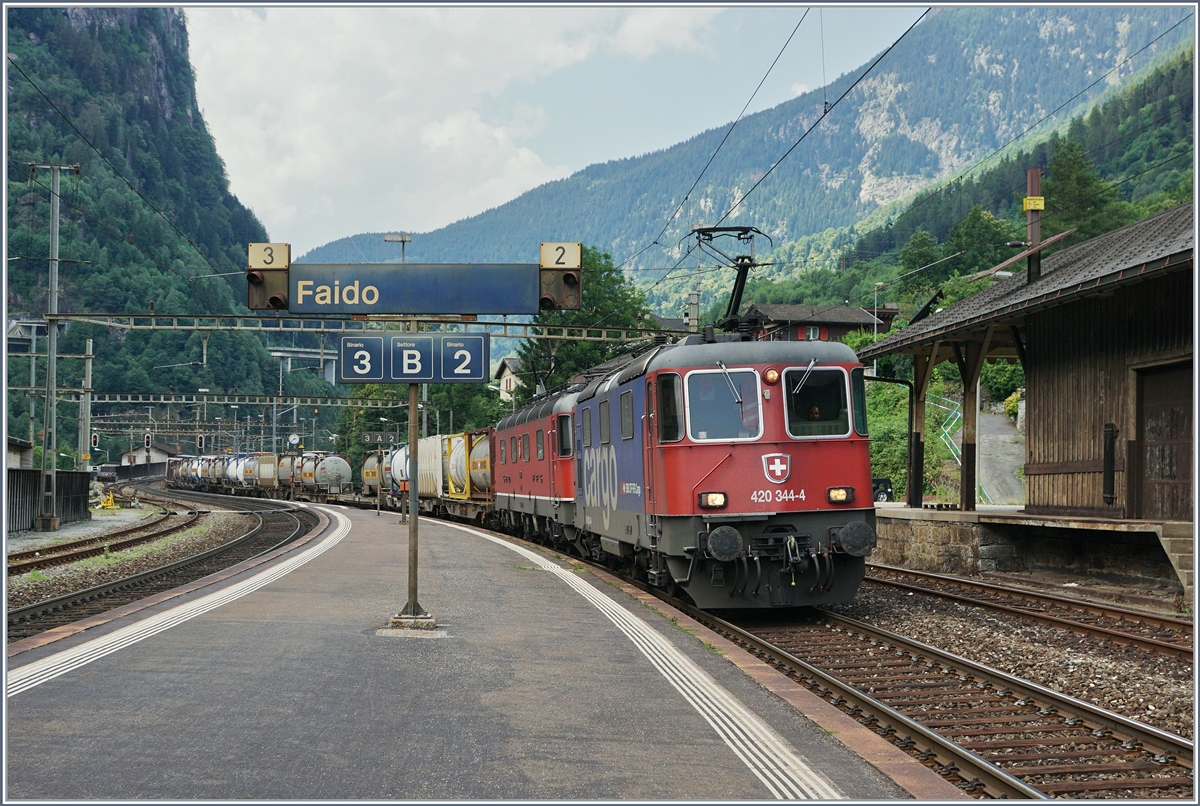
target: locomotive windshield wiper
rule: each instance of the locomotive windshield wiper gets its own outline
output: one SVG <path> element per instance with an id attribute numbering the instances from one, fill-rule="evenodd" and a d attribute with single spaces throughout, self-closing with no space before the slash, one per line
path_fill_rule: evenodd
<path id="1" fill-rule="evenodd" d="M 812 358 L 804 374 L 793 391 L 793 394 L 798 394 L 806 381 L 817 362 L 817 359 Z"/>
<path id="2" fill-rule="evenodd" d="M 734 395 L 735 401 L 739 406 L 739 407 L 743 405 L 743 400 L 738 391 L 725 364 L 721 361 L 717 361 L 716 364 L 722 371 Z"/>

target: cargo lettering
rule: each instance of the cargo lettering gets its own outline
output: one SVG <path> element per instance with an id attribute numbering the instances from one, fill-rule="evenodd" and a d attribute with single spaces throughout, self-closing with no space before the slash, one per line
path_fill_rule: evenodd
<path id="1" fill-rule="evenodd" d="M 615 447 L 611 444 L 585 449 L 583 453 L 584 499 L 586 506 L 601 507 L 604 529 L 609 529 L 611 514 L 616 511 L 619 491 L 617 461 Z"/>

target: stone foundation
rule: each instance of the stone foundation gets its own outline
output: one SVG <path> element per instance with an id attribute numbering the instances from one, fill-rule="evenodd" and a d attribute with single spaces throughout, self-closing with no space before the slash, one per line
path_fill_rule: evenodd
<path id="1" fill-rule="evenodd" d="M 1149 523 L 1089 522 L 1033 518 L 1026 516 L 1002 518 L 989 513 L 880 508 L 877 512 L 878 544 L 868 561 L 931 572 L 971 576 L 982 572 L 1045 571 L 1068 573 L 1116 583 L 1183 591 L 1189 582 L 1173 565 L 1157 532 L 1163 526 Z"/>

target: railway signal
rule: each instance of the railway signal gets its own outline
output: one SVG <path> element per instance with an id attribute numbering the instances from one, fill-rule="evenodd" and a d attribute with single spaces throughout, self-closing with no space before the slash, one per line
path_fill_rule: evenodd
<path id="1" fill-rule="evenodd" d="M 540 283 L 539 309 L 544 310 L 581 310 L 581 299 L 582 243 L 547 243 L 543 242 L 540 247 L 540 260 L 539 265 Z"/>
<path id="2" fill-rule="evenodd" d="M 290 259 L 290 244 L 274 244 L 252 243 L 248 245 L 248 261 L 247 276 L 248 286 L 247 307 L 253 310 L 288 310 L 288 294 Z"/>
<path id="3" fill-rule="evenodd" d="M 99 446 L 100 439 L 98 433 L 92 433 L 90 439 L 90 447 L 96 450 Z"/>
<path id="4" fill-rule="evenodd" d="M 198 450 L 204 450 L 205 442 L 205 438 L 203 434 L 199 434 L 201 435 L 197 435 L 196 444 Z"/>
<path id="5" fill-rule="evenodd" d="M 152 434 L 146 433 L 144 437 L 144 444 L 145 448 L 150 449 L 152 442 Z"/>

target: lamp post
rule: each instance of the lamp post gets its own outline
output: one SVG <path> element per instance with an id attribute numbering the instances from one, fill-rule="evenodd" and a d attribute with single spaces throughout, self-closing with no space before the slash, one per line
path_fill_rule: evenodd
<path id="1" fill-rule="evenodd" d="M 411 242 L 411 235 L 408 233 L 385 233 L 384 238 L 385 242 L 400 242 L 402 249 L 402 263 L 405 263 L 405 247 L 408 242 Z"/>

